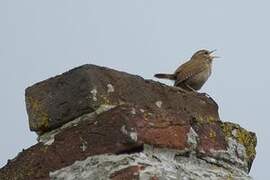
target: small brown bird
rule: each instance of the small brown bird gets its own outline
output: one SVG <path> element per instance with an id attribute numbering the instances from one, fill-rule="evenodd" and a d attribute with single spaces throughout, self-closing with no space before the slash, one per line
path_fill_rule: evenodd
<path id="1" fill-rule="evenodd" d="M 161 78 L 168 79 L 176 81 L 175 82 L 174 86 L 179 87 L 185 90 L 192 91 L 196 91 L 200 89 L 207 80 L 211 74 L 212 64 L 213 59 L 219 57 L 217 56 L 213 56 L 212 53 L 216 50 L 210 51 L 204 49 L 198 51 L 194 54 L 193 55 L 190 60 L 178 67 L 174 74 L 155 74 L 154 76 L 157 78 Z"/>

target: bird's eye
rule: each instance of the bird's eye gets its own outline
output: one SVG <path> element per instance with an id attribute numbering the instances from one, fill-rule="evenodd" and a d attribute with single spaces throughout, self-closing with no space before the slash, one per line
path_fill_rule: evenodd
<path id="1" fill-rule="evenodd" d="M 205 55 L 209 55 L 208 54 L 207 50 L 206 52 L 204 52 Z"/>

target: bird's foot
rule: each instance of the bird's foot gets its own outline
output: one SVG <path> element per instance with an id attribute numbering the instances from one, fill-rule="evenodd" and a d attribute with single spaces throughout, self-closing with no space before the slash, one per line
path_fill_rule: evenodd
<path id="1" fill-rule="evenodd" d="M 189 92 L 189 91 L 180 87 L 176 86 L 172 86 L 172 88 L 178 91 L 186 93 Z"/>
<path id="2" fill-rule="evenodd" d="M 199 93 L 203 96 L 207 96 L 205 97 L 210 98 L 212 97 L 208 94 L 206 93 Z"/>

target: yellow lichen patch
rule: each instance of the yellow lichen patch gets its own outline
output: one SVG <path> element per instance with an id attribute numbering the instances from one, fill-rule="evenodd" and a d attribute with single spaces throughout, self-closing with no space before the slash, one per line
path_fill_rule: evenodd
<path id="1" fill-rule="evenodd" d="M 202 116 L 198 116 L 196 119 L 196 120 L 198 123 L 202 123 L 206 122 L 204 118 Z"/>
<path id="2" fill-rule="evenodd" d="M 233 180 L 233 175 L 231 173 L 227 176 L 227 180 Z"/>
<path id="3" fill-rule="evenodd" d="M 197 118 L 196 116 L 196 121 L 199 123 L 211 123 L 216 122 L 216 119 L 212 116 L 205 116 L 207 117 L 198 116 Z"/>
<path id="4" fill-rule="evenodd" d="M 31 118 L 35 121 L 30 121 L 30 127 L 34 129 L 47 130 L 47 129 L 49 125 L 49 116 L 48 114 L 44 109 L 39 101 L 31 97 L 27 97 L 27 105 L 31 114 Z"/>
<path id="5" fill-rule="evenodd" d="M 39 118 L 40 122 L 39 120 L 38 123 L 39 129 L 43 130 L 47 130 L 47 129 L 49 126 L 49 117 L 47 113 L 43 112 L 41 114 L 40 112 Z"/>
<path id="6" fill-rule="evenodd" d="M 246 151 L 248 158 L 255 158 L 256 153 L 255 148 L 255 147 L 257 143 L 257 141 L 256 136 L 255 136 L 249 132 L 243 129 L 239 129 L 237 132 L 237 137 L 238 141 L 246 147 Z"/>
<path id="7" fill-rule="evenodd" d="M 38 101 L 31 97 L 27 97 L 26 101 L 28 106 L 29 107 L 31 111 L 36 111 L 40 109 L 40 106 Z"/>
<path id="8" fill-rule="evenodd" d="M 207 116 L 207 122 L 212 123 L 216 121 L 216 119 L 212 116 Z"/>
<path id="9" fill-rule="evenodd" d="M 211 129 L 210 128 L 209 134 L 209 138 L 210 136 L 211 140 L 215 141 L 216 137 L 217 136 L 215 131 Z"/>
<path id="10" fill-rule="evenodd" d="M 245 146 L 246 150 L 246 154 L 248 159 L 254 159 L 256 154 L 256 150 L 255 149 L 257 143 L 257 139 L 255 134 L 244 129 L 239 126 L 239 125 L 228 122 L 226 122 L 222 124 L 222 126 L 223 132 L 226 138 L 232 137 L 233 138 L 237 140 L 237 142 Z"/>
<path id="11" fill-rule="evenodd" d="M 146 121 L 148 121 L 150 116 L 149 114 L 144 111 L 145 112 L 141 112 L 143 116 L 143 119 Z"/>
<path id="12" fill-rule="evenodd" d="M 109 98 L 105 95 L 100 95 L 101 99 L 101 103 L 103 104 L 110 105 L 112 104 Z"/>

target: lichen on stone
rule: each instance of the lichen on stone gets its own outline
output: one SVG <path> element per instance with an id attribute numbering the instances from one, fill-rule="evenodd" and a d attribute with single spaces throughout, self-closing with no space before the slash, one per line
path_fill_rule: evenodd
<path id="1" fill-rule="evenodd" d="M 239 143 L 245 146 L 246 150 L 246 154 L 248 159 L 254 159 L 256 154 L 256 152 L 255 148 L 257 143 L 257 139 L 255 134 L 252 132 L 250 132 L 240 127 L 239 125 L 228 122 L 224 122 L 221 126 L 223 130 L 223 132 L 226 138 L 227 138 L 231 137 L 236 139 L 238 143 Z"/>
<path id="2" fill-rule="evenodd" d="M 210 139 L 214 141 L 215 140 L 217 135 L 215 131 L 211 129 L 210 128 L 209 135 Z"/>
<path id="3" fill-rule="evenodd" d="M 107 84 L 107 93 L 111 93 L 115 91 L 113 85 L 111 84 Z"/>
<path id="4" fill-rule="evenodd" d="M 102 95 L 101 93 L 100 98 L 100 102 L 103 104 L 110 105 L 108 104 L 113 104 L 110 100 L 107 95 Z"/>
<path id="5" fill-rule="evenodd" d="M 97 101 L 97 92 L 98 92 L 96 88 L 95 88 L 93 89 L 92 89 L 90 93 L 91 93 L 93 101 Z"/>
<path id="6" fill-rule="evenodd" d="M 138 138 L 137 136 L 137 132 L 135 131 L 133 130 L 135 129 L 131 129 L 130 131 L 127 130 L 125 125 L 124 124 L 121 128 L 121 132 L 126 135 L 130 137 L 130 139 L 136 142 Z"/>
<path id="7" fill-rule="evenodd" d="M 195 150 L 197 147 L 198 141 L 197 143 L 198 139 L 197 141 L 198 137 L 198 135 L 191 126 L 189 133 L 187 135 L 187 143 L 191 146 L 189 147 L 193 150 Z"/>
<path id="8" fill-rule="evenodd" d="M 217 121 L 213 116 L 207 115 L 209 116 L 203 117 L 204 116 L 199 116 L 194 119 L 197 123 L 213 123 Z"/>
<path id="9" fill-rule="evenodd" d="M 39 119 L 39 121 L 30 121 L 29 120 L 31 129 L 34 129 L 38 127 L 38 128 L 42 130 L 43 129 L 47 129 L 49 125 L 49 116 L 47 112 L 46 112 L 44 108 L 42 108 L 41 103 L 37 100 L 32 97 L 26 97 L 26 104 L 29 109 L 30 112 L 35 112 L 31 114 L 33 117 L 33 119 Z M 39 118 L 36 118 L 37 117 Z"/>
<path id="10" fill-rule="evenodd" d="M 155 104 L 158 108 L 161 108 L 163 103 L 162 101 L 156 101 Z"/>
<path id="11" fill-rule="evenodd" d="M 195 156 L 188 157 L 180 155 L 180 151 L 163 148 L 157 148 L 145 144 L 144 151 L 139 153 L 115 155 L 111 154 L 107 154 L 92 156 L 82 161 L 77 161 L 71 165 L 50 173 L 50 178 L 54 180 L 58 180 L 70 178 L 71 179 L 110 179 L 110 177 L 120 171 L 125 175 L 125 170 L 131 167 L 138 167 L 136 173 L 139 177 L 139 179 L 152 179 L 152 177 L 156 177 L 158 179 L 168 180 L 185 179 L 203 180 L 220 179 L 230 179 L 249 180 L 251 179 L 248 174 L 237 168 L 227 169 L 208 162 L 204 160 L 200 159 Z M 130 176 L 122 176 L 126 178 Z"/>
<path id="12" fill-rule="evenodd" d="M 221 125 L 223 132 L 227 141 L 231 138 L 235 139 L 237 142 L 238 143 L 244 146 L 245 150 L 245 156 L 243 157 L 248 166 L 248 171 L 250 170 L 252 163 L 256 155 L 256 150 L 255 148 L 257 144 L 257 141 L 256 134 L 252 132 L 250 132 L 242 128 L 238 125 L 233 123 L 227 122 L 225 122 L 221 124 Z"/>

